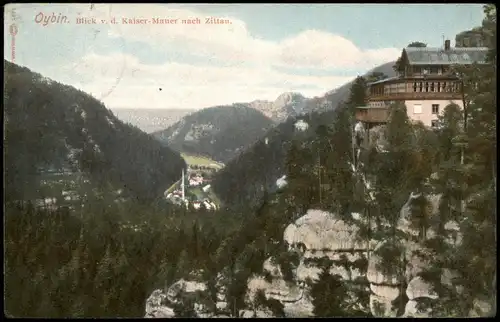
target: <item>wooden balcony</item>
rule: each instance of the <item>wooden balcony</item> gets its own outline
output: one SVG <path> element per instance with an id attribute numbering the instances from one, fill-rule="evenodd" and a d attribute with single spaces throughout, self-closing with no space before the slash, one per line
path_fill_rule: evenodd
<path id="1" fill-rule="evenodd" d="M 368 107 L 357 107 L 355 116 L 357 121 L 368 123 L 386 123 L 389 115 L 389 109 L 386 107 Z"/>
<path id="2" fill-rule="evenodd" d="M 462 94 L 457 92 L 401 92 L 397 93 L 373 94 L 367 99 L 370 101 L 385 101 L 414 100 L 458 100 L 462 99 Z"/>
<path id="3" fill-rule="evenodd" d="M 461 82 L 447 78 L 427 77 L 423 78 L 413 77 L 412 78 L 396 79 L 392 79 L 384 83 L 381 82 L 372 84 L 369 89 L 369 101 L 389 101 L 412 100 L 456 100 L 461 99 Z"/>

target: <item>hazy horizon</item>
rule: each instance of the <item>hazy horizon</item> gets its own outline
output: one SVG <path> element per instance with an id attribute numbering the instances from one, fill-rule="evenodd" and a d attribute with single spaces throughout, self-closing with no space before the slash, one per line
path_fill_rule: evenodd
<path id="1" fill-rule="evenodd" d="M 132 124 L 147 133 L 151 133 L 165 129 L 174 124 L 185 116 L 197 110 L 191 109 L 183 109 L 149 108 L 109 108 L 117 118 L 124 122 Z"/>

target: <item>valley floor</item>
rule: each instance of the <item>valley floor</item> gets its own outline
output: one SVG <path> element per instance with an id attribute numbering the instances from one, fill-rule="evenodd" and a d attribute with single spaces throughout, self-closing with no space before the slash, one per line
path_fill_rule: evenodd
<path id="1" fill-rule="evenodd" d="M 203 208 L 210 210 L 217 210 L 220 206 L 220 200 L 213 192 L 210 184 L 212 174 L 220 169 L 225 165 L 205 157 L 186 154 L 183 153 L 182 156 L 188 165 L 187 173 L 185 174 L 184 191 L 186 206 L 191 207 L 191 206 L 196 210 Z M 179 205 L 183 204 L 182 197 L 182 176 L 179 180 L 166 190 L 164 194 L 167 199 L 173 203 Z"/>

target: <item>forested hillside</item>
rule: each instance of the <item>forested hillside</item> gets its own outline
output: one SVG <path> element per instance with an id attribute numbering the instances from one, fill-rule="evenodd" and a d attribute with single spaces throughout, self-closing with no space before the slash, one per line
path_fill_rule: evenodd
<path id="1" fill-rule="evenodd" d="M 273 121 L 260 112 L 243 104 L 235 104 L 231 106 L 222 106 L 206 108 L 186 116 L 180 121 L 165 130 L 153 133 L 153 136 L 170 147 L 178 151 L 191 154 L 207 156 L 213 159 L 224 163 L 230 160 L 243 151 L 252 144 L 274 125 Z"/>
<path id="2" fill-rule="evenodd" d="M 4 97 L 5 138 L 4 140 L 6 200 L 28 200 L 44 197 L 40 195 L 40 181 L 45 180 L 48 173 L 74 173 L 85 174 L 96 186 L 105 187 L 110 184 L 115 189 L 122 189 L 124 194 L 141 199 L 148 200 L 161 196 L 163 191 L 178 179 L 181 169 L 185 164 L 179 154 L 164 146 L 137 128 L 120 121 L 100 102 L 91 96 L 70 86 L 64 85 L 51 80 L 20 66 L 4 61 L 5 92 Z"/>
<path id="3" fill-rule="evenodd" d="M 221 241 L 237 229 L 242 217 L 250 216 L 236 213 L 213 213 L 201 211 L 191 214 L 181 209 L 173 209 L 165 202 L 157 204 L 138 204 L 134 199 L 117 204 L 113 196 L 106 197 L 90 196 L 82 208 L 75 211 L 62 207 L 55 210 L 35 208 L 30 204 L 24 206 L 11 204 L 6 205 L 5 226 L 5 314 L 10 317 L 87 317 L 142 317 L 144 313 L 144 301 L 151 291 L 182 277 L 193 268 L 202 267 L 206 258 L 210 258 L 221 245 Z M 228 262 L 220 260 L 218 269 Z"/>
<path id="4" fill-rule="evenodd" d="M 294 139 L 304 146 L 313 144 L 325 126 L 332 126 L 334 120 L 335 108 L 331 107 L 325 112 L 314 112 L 294 118 L 290 118 L 269 131 L 257 142 L 233 160 L 221 171 L 217 173 L 213 182 L 214 190 L 227 206 L 255 205 L 263 195 L 264 190 L 272 190 L 276 188 L 276 180 L 285 174 L 286 157 Z M 365 104 L 364 92 L 366 88 L 366 80 L 359 76 L 353 84 L 346 104 L 341 104 L 341 109 Z M 305 131 L 298 130 L 294 125 L 301 120 L 309 125 Z M 346 142 L 337 142 L 334 148 L 337 149 L 346 144 Z M 314 158 L 318 156 L 319 150 L 314 152 Z M 311 157 L 303 154 L 301 157 L 306 158 Z M 326 96 L 327 101 L 330 101 L 330 96 Z"/>

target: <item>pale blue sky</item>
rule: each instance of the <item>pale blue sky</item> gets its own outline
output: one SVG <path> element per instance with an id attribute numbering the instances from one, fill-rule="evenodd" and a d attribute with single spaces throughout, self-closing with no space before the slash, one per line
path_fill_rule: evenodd
<path id="1" fill-rule="evenodd" d="M 112 5 L 98 4 L 90 11 L 90 4 L 26 4 L 16 6 L 18 33 L 15 38 L 16 62 L 57 80 L 80 88 L 103 100 L 110 107 L 198 108 L 219 104 L 258 99 L 273 99 L 284 91 L 297 91 L 309 96 L 319 96 L 377 65 L 396 59 L 402 48 L 412 41 L 422 41 L 431 46 L 440 46 L 444 35 L 454 43 L 455 34 L 481 24 L 483 16 L 482 5 L 458 4 L 296 4 L 160 5 Z M 123 25 L 121 18 L 144 18 L 150 21 L 154 17 L 185 18 L 197 16 L 229 17 L 231 25 L 174 26 L 170 25 Z M 45 15 L 61 13 L 69 17 L 70 23 L 43 26 L 35 21 L 40 11 Z M 108 20 L 112 16 L 119 20 L 119 24 L 78 25 L 74 22 L 79 12 L 81 16 L 92 16 Z M 7 5 L 5 16 L 5 59 L 11 60 L 11 38 L 7 27 L 12 22 L 10 12 L 15 7 Z"/>

